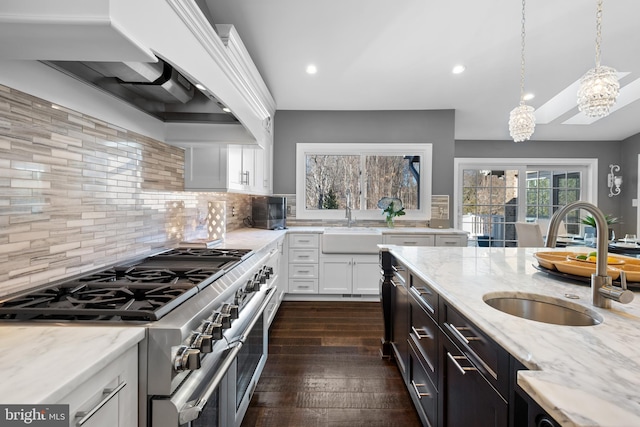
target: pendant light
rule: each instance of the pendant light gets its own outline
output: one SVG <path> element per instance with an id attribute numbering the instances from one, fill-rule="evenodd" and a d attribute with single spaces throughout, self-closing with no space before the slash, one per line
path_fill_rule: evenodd
<path id="1" fill-rule="evenodd" d="M 534 108 L 530 106 L 526 105 L 524 98 L 525 59 L 525 0 L 522 0 L 521 38 L 521 65 L 520 88 L 520 104 L 510 112 L 509 125 L 510 134 L 515 143 L 521 142 L 529 139 L 533 133 L 535 128 L 535 121 Z"/>
<path id="2" fill-rule="evenodd" d="M 597 0 L 596 27 L 596 43 L 595 68 L 591 69 L 581 78 L 578 93 L 578 102 L 579 110 L 584 112 L 587 116 L 594 117 L 602 117 L 607 116 L 610 112 L 610 108 L 615 104 L 619 91 L 620 87 L 617 76 L 617 71 L 610 67 L 600 65 L 601 41 L 602 0 Z"/>

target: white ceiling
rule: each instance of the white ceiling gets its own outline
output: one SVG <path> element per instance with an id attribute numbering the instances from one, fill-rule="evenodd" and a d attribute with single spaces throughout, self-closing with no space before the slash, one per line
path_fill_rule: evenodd
<path id="1" fill-rule="evenodd" d="M 276 101 L 278 110 L 389 110 L 456 109 L 455 139 L 509 140 L 508 114 L 519 102 L 521 2 L 512 0 L 206 0 L 216 24 L 234 24 Z M 526 36 L 526 91 L 535 93 L 536 97 L 527 103 L 538 109 L 577 80 L 595 64 L 596 0 L 531 0 L 527 3 Z M 575 103 L 575 93 L 569 92 L 565 113 L 550 121 L 548 111 L 538 121 L 532 140 L 621 140 L 640 132 L 640 90 L 626 85 L 640 78 L 640 33 L 637 22 L 640 16 L 640 0 L 609 0 L 604 2 L 602 64 L 629 73 L 621 81 L 621 98 L 627 105 L 591 124 L 562 124 L 579 113 Z M 468 69 L 462 75 L 452 75 L 451 68 L 461 62 Z M 308 63 L 317 64 L 318 74 L 308 75 L 304 71 Z"/>

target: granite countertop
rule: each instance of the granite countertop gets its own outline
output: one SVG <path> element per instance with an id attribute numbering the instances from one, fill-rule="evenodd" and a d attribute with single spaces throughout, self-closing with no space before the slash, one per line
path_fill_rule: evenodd
<path id="1" fill-rule="evenodd" d="M 144 338 L 146 330 L 142 327 L 123 327 L 47 326 L 31 325 L 25 326 L 0 325 L 0 404 L 51 404 L 56 403 Z"/>
<path id="2" fill-rule="evenodd" d="M 483 248 L 475 247 L 453 248 L 405 247 L 386 245 L 388 249 L 424 280 L 431 284 L 438 293 L 531 370 L 518 372 L 518 384 L 552 416 L 564 426 L 640 426 L 640 346 L 640 293 L 636 292 L 634 301 L 625 305 L 613 301 L 611 310 L 592 307 L 590 286 L 555 278 L 537 270 L 533 253 L 550 248 Z M 483 303 L 483 294 L 503 291 L 539 294 L 564 299 L 566 292 L 580 297 L 570 300 L 597 312 L 604 320 L 600 325 L 576 327 L 541 323 L 505 314 Z M 576 251 L 587 251 L 576 247 Z"/>

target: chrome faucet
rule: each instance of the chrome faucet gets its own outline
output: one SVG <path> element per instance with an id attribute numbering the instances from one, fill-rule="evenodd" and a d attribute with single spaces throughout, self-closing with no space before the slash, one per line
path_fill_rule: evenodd
<path id="1" fill-rule="evenodd" d="M 351 206 L 351 192 L 349 188 L 346 193 L 346 201 L 345 214 L 345 218 L 347 218 L 347 226 L 351 228 L 352 222 L 352 210 L 350 204 Z"/>
<path id="2" fill-rule="evenodd" d="M 583 209 L 592 214 L 595 220 L 597 236 L 596 247 L 597 256 L 596 263 L 596 273 L 591 275 L 592 304 L 597 307 L 604 308 L 611 308 L 611 299 L 621 303 L 628 303 L 632 301 L 634 297 L 634 293 L 627 289 L 624 273 L 622 276 L 621 287 L 613 286 L 611 277 L 607 275 L 608 237 L 608 226 L 605 216 L 599 208 L 589 202 L 581 201 L 577 201 L 568 204 L 557 211 L 552 217 L 549 224 L 546 240 L 546 247 L 555 247 L 556 245 L 560 223 L 569 212 L 575 209 Z"/>

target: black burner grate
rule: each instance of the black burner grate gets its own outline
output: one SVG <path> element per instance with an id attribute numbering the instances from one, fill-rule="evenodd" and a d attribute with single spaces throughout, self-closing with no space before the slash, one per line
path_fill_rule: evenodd
<path id="1" fill-rule="evenodd" d="M 19 320 L 48 320 L 52 321 L 75 320 L 109 320 L 114 321 L 125 320 L 148 321 L 158 320 L 203 288 L 208 286 L 252 253 L 250 250 L 225 249 L 198 249 L 190 248 L 172 250 L 137 262 L 113 267 L 53 286 L 0 301 L 0 319 Z"/>

